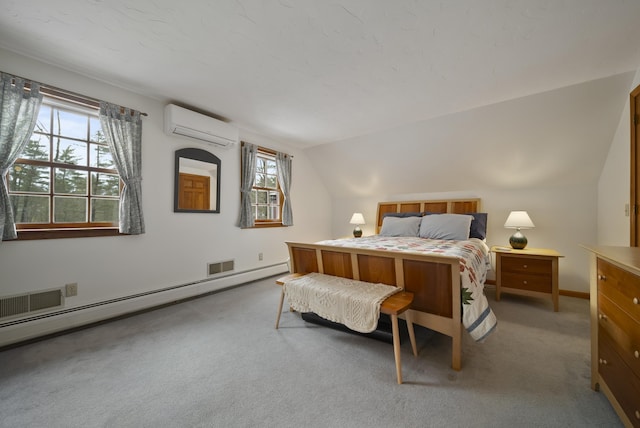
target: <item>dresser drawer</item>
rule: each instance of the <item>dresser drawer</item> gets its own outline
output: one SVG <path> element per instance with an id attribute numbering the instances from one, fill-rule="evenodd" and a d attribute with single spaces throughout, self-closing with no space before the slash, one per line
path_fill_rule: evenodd
<path id="1" fill-rule="evenodd" d="M 501 269 L 503 273 L 511 273 L 531 275 L 542 275 L 547 276 L 550 280 L 552 272 L 552 261 L 548 259 L 542 259 L 519 257 L 512 257 L 503 255 L 501 258 Z"/>
<path id="2" fill-rule="evenodd" d="M 636 321 L 640 323 L 640 277 L 622 269 L 602 259 L 598 259 L 597 270 L 598 286 L 598 290 L 616 304 L 624 311 Z"/>
<path id="3" fill-rule="evenodd" d="M 640 427 L 640 378 L 631 374 L 628 367 L 614 349 L 613 341 L 605 329 L 599 329 L 598 338 L 598 372 L 613 394 L 627 416 L 634 426 Z"/>
<path id="4" fill-rule="evenodd" d="M 616 305 L 600 292 L 598 299 L 598 323 L 600 328 L 606 330 L 614 343 L 614 347 L 622 358 L 633 371 L 636 376 L 640 377 L 640 324 L 633 320 Z"/>
<path id="5" fill-rule="evenodd" d="M 529 275 L 506 272 L 503 271 L 501 280 L 503 287 L 548 293 L 552 293 L 552 279 L 550 275 Z"/>

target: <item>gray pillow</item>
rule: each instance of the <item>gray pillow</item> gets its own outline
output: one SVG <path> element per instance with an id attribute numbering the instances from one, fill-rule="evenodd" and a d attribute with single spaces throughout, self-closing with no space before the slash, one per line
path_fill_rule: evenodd
<path id="1" fill-rule="evenodd" d="M 384 236 L 406 236 L 417 237 L 420 227 L 421 217 L 393 217 L 389 216 L 383 218 L 382 228 L 381 229 L 379 235 Z"/>
<path id="2" fill-rule="evenodd" d="M 433 214 L 422 217 L 419 232 L 419 236 L 423 238 L 434 239 L 457 240 L 469 240 L 470 227 L 473 216 L 469 215 L 455 214 Z"/>
<path id="3" fill-rule="evenodd" d="M 415 216 L 419 217 L 424 215 L 424 213 L 418 212 L 406 212 L 396 213 L 390 212 L 384 214 L 383 218 L 386 217 L 413 217 Z"/>

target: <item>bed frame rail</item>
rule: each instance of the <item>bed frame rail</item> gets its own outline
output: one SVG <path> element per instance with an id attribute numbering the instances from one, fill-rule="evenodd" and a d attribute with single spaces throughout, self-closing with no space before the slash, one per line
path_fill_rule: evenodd
<path id="1" fill-rule="evenodd" d="M 291 272 L 304 274 L 314 272 L 368 282 L 385 284 L 402 288 L 414 294 L 414 299 L 411 309 L 411 315 L 414 323 L 452 337 L 453 342 L 452 357 L 452 366 L 456 371 L 461 369 L 461 346 L 462 326 L 461 321 L 460 268 L 458 259 L 444 256 L 415 254 L 332 246 L 319 244 L 287 242 L 290 256 Z"/>

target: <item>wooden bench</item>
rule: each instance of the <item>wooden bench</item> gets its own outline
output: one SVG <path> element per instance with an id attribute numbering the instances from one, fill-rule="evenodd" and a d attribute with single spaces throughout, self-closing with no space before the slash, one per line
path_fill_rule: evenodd
<path id="1" fill-rule="evenodd" d="M 402 384 L 401 360 L 400 355 L 400 344 L 398 322 L 398 316 L 409 309 L 413 301 L 413 293 L 402 291 L 392 295 L 384 300 L 381 304 L 379 312 L 390 316 L 392 323 L 392 328 L 393 344 L 398 384 Z M 417 358 L 417 350 L 413 325 L 411 319 L 410 310 L 405 317 L 413 353 Z M 275 326 L 278 330 L 285 295 L 283 287 L 281 294 Z M 305 275 L 298 273 L 293 273 L 280 278 L 276 280 L 276 284 L 282 286 L 286 281 Z"/>

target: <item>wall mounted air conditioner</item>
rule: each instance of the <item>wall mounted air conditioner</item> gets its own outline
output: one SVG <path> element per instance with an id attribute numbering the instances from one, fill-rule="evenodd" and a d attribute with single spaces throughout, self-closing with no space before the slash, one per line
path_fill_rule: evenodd
<path id="1" fill-rule="evenodd" d="M 194 111 L 183 108 L 173 104 L 169 104 L 165 107 L 164 118 L 164 131 L 169 135 L 176 135 L 196 139 L 208 143 L 227 148 L 238 142 L 239 136 L 239 132 L 238 128 L 209 116 L 204 115 Z"/>

